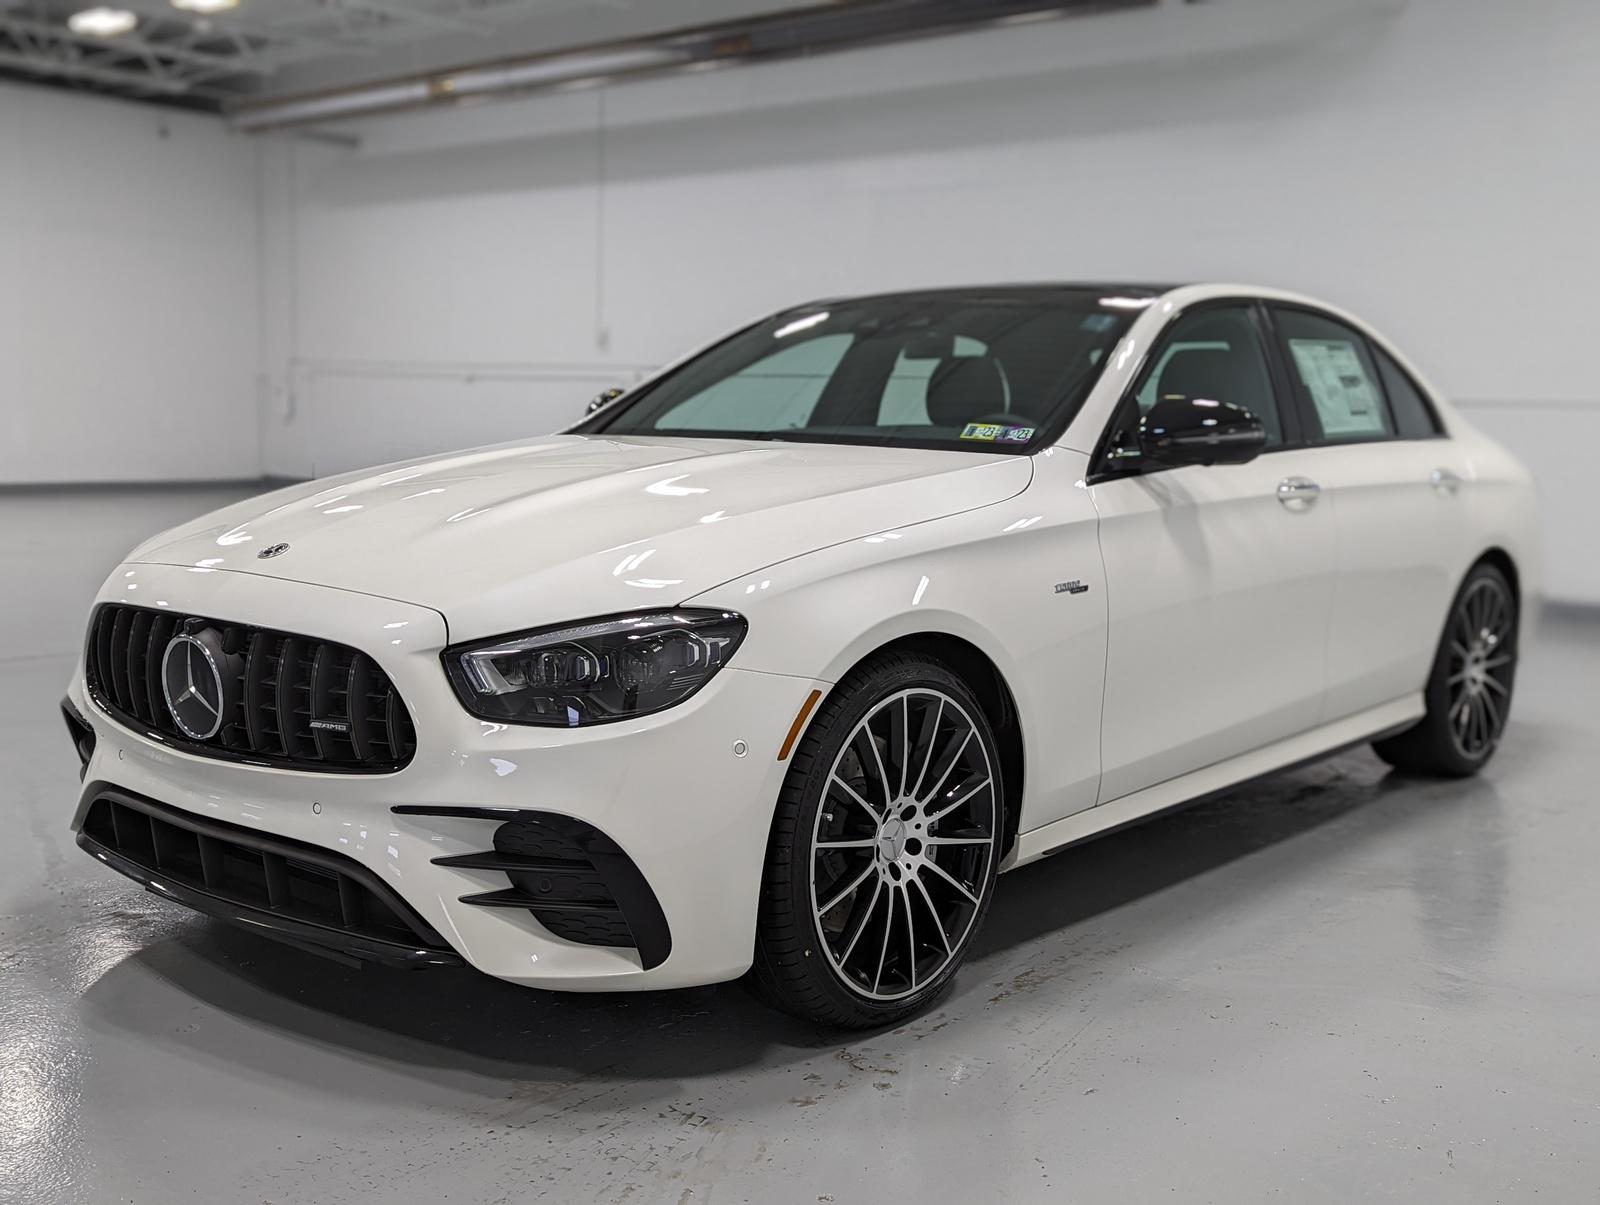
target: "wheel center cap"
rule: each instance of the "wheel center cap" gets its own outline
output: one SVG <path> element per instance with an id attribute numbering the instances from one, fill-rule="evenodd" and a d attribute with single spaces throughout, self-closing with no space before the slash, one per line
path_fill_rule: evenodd
<path id="1" fill-rule="evenodd" d="M 1483 689 L 1487 675 L 1486 663 L 1489 651 L 1480 645 L 1475 645 L 1470 652 L 1465 667 L 1465 677 L 1469 689 L 1475 694 Z"/>
<path id="2" fill-rule="evenodd" d="M 891 862 L 897 860 L 903 855 L 907 840 L 907 827 L 904 821 L 895 816 L 884 823 L 880 829 L 877 842 L 877 847 L 880 857 Z"/>

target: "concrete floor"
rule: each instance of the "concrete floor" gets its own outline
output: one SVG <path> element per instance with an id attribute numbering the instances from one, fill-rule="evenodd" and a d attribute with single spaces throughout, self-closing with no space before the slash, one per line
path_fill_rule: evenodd
<path id="1" fill-rule="evenodd" d="M 1482 778 L 1457 784 L 1403 779 L 1363 750 L 1077 849 L 1004 878 L 977 956 L 939 1009 L 895 1031 L 842 1040 L 768 1013 L 734 986 L 654 996 L 568 997 L 520 990 L 471 973 L 354 972 L 161 903 L 77 852 L 66 827 L 76 794 L 75 762 L 56 711 L 94 586 L 120 553 L 146 533 L 228 499 L 221 490 L 0 494 L 0 775 L 12 824 L 0 850 L 0 1199 L 23 1202 L 552 1202 L 1212 1201 L 1592 1201 L 1600 1196 L 1600 845 L 1594 786 L 1600 775 L 1600 624 L 1552 617 L 1526 659 L 1508 741 Z"/>

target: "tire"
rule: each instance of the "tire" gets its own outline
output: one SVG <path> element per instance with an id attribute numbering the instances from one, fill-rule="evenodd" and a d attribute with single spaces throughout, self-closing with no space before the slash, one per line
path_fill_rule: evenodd
<path id="1" fill-rule="evenodd" d="M 1480 563 L 1470 571 L 1452 603 L 1425 689 L 1426 715 L 1417 725 L 1398 735 L 1372 743 L 1378 757 L 1398 768 L 1426 774 L 1459 777 L 1478 773 L 1498 747 L 1510 710 L 1517 658 L 1518 602 L 1506 576 L 1492 564 Z"/>
<path id="2" fill-rule="evenodd" d="M 993 894 L 1003 816 L 999 757 L 988 721 L 968 686 L 951 669 L 926 656 L 890 653 L 873 658 L 847 675 L 825 701 L 795 750 L 777 805 L 763 879 L 752 980 L 760 995 L 793 1015 L 837 1027 L 866 1028 L 891 1025 L 923 1009 L 949 986 L 987 912 Z"/>

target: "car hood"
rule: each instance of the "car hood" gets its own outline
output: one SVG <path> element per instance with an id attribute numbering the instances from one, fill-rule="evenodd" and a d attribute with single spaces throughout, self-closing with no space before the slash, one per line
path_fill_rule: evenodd
<path id="1" fill-rule="evenodd" d="M 445 615 L 454 641 L 591 616 L 677 603 L 733 578 L 822 547 L 1001 501 L 1026 489 L 1032 473 L 1029 458 L 996 454 L 779 442 L 561 435 L 357 472 L 291 488 L 231 506 L 164 533 L 136 549 L 128 560 L 249 573 L 361 592 L 431 607 Z"/>

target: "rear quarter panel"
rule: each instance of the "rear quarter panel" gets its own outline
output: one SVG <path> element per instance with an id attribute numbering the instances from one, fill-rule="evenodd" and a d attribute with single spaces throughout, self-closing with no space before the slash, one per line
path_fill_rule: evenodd
<path id="1" fill-rule="evenodd" d="M 1544 587 L 1543 551 L 1537 487 L 1529 470 L 1506 449 L 1452 412 L 1450 420 L 1452 435 L 1459 441 L 1469 468 L 1468 502 L 1474 549 L 1472 560 L 1491 547 L 1505 550 L 1515 566 L 1520 594 L 1519 641 L 1532 640 Z"/>

